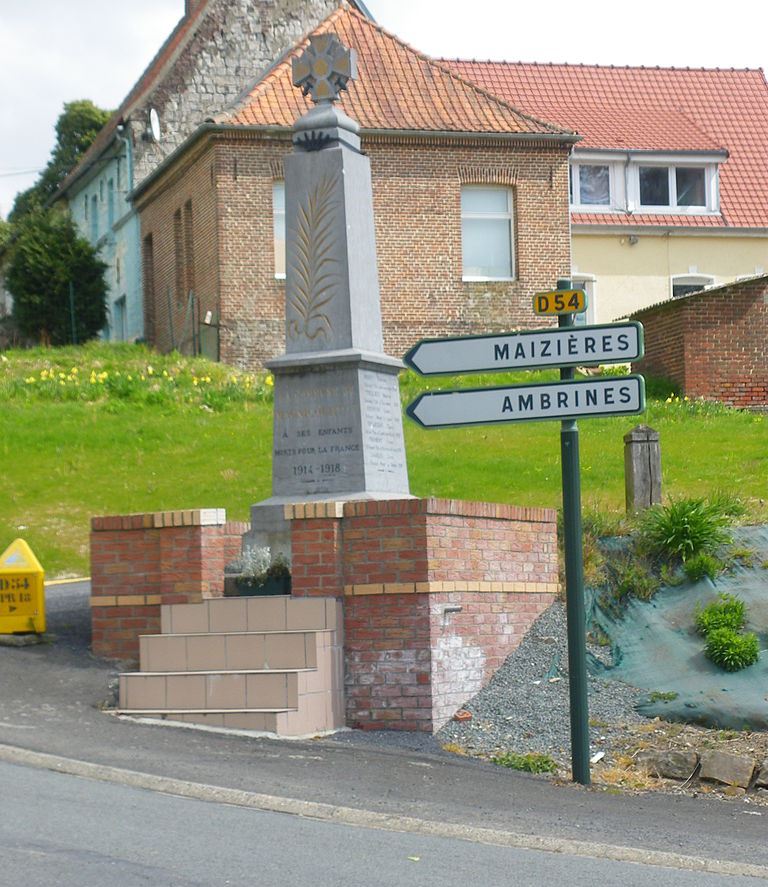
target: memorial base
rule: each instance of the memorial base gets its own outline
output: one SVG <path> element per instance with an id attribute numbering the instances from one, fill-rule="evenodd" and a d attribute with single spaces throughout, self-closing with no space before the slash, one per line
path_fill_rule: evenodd
<path id="1" fill-rule="evenodd" d="M 436 731 L 488 681 L 519 643 L 533 622 L 554 600 L 559 587 L 555 512 L 551 510 L 431 499 L 311 503 L 286 507 L 293 547 L 292 594 L 299 596 L 334 596 L 344 601 L 346 716 L 348 726 L 359 728 Z"/>

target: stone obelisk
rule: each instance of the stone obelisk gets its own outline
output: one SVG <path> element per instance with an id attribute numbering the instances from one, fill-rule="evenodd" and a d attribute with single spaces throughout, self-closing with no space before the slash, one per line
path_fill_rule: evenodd
<path id="1" fill-rule="evenodd" d="M 370 161 L 360 150 L 359 125 L 333 104 L 356 73 L 356 52 L 343 46 L 334 34 L 311 36 L 309 48 L 293 62 L 293 83 L 314 101 L 314 107 L 296 122 L 293 133 L 293 150 L 285 160 L 286 216 L 286 352 L 267 365 L 274 375 L 273 496 L 252 507 L 253 535 L 281 547 L 275 535 L 285 503 L 378 498 L 406 498 L 409 492 L 397 374 L 403 363 L 384 354 L 374 228 Z"/>

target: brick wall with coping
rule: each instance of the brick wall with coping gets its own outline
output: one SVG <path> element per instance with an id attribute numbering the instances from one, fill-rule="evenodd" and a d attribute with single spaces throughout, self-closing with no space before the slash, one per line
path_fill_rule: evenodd
<path id="1" fill-rule="evenodd" d="M 531 295 L 569 274 L 570 242 L 568 194 L 568 145 L 503 140 L 363 134 L 363 146 L 371 161 L 374 210 L 385 350 L 399 356 L 419 338 L 539 327 L 551 321 L 536 317 L 531 310 Z M 284 350 L 285 280 L 275 279 L 272 184 L 283 179 L 283 159 L 290 149 L 289 133 L 245 130 L 207 133 L 187 148 L 137 200 L 143 238 L 152 237 L 155 260 L 144 290 L 153 293 L 154 305 L 147 305 L 147 316 L 157 316 L 150 342 L 161 350 L 170 350 L 167 315 L 167 292 L 175 286 L 173 215 L 190 200 L 194 209 L 194 278 L 202 301 L 202 310 L 220 310 L 220 349 L 222 361 L 253 370 Z M 476 183 L 508 186 L 513 194 L 515 279 L 507 281 L 466 281 L 462 279 L 461 185 Z"/>
<path id="2" fill-rule="evenodd" d="M 138 636 L 160 632 L 160 608 L 162 604 L 198 602 L 205 598 L 222 596 L 224 565 L 239 553 L 242 535 L 249 527 L 243 522 L 227 522 L 224 509 L 197 509 L 118 516 L 92 517 L 90 538 L 91 552 L 91 585 L 92 647 L 94 654 L 111 659 L 138 660 Z"/>
<path id="3" fill-rule="evenodd" d="M 679 385 L 683 394 L 689 397 L 720 401 L 741 409 L 768 410 L 768 274 L 759 277 L 718 287 L 654 306 L 634 314 L 632 318 L 643 322 L 645 333 L 645 357 L 633 364 L 633 371 L 669 378 Z"/>
<path id="4" fill-rule="evenodd" d="M 352 727 L 437 730 L 463 702 L 481 688 L 515 648 L 536 617 L 552 602 L 559 588 L 555 515 L 554 510 L 432 499 L 409 499 L 286 506 L 286 517 L 291 520 L 293 594 L 335 596 L 344 598 L 347 721 Z"/>

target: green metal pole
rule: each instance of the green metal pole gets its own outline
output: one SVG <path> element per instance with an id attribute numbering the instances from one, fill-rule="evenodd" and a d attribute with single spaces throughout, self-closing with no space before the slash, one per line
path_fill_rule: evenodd
<path id="1" fill-rule="evenodd" d="M 569 675 L 571 749 L 573 780 L 583 785 L 590 785 L 588 702 L 586 656 L 586 620 L 584 598 L 579 442 L 578 426 L 575 420 L 564 420 L 561 424 L 561 450 L 566 597 Z M 560 315 L 559 327 L 574 326 L 574 315 Z M 560 380 L 573 379 L 575 372 L 573 368 L 560 368 Z M 557 289 L 571 289 L 571 281 L 566 278 L 557 281 Z"/>
<path id="2" fill-rule="evenodd" d="M 70 318 L 71 328 L 72 344 L 77 345 L 76 324 L 74 297 L 74 286 L 73 281 L 69 281 L 69 298 Z"/>

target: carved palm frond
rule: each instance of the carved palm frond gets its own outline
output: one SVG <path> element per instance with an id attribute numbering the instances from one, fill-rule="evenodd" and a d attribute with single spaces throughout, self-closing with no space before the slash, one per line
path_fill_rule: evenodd
<path id="1" fill-rule="evenodd" d="M 330 175 L 322 178 L 299 207 L 297 213 L 294 246 L 289 262 L 292 273 L 288 300 L 289 312 L 295 315 L 289 318 L 288 333 L 293 339 L 302 335 L 313 341 L 319 336 L 327 337 L 332 331 L 330 320 L 322 309 L 332 300 L 338 287 L 340 278 L 337 254 L 337 232 L 334 225 L 334 213 L 337 202 L 335 197 L 338 175 Z"/>

